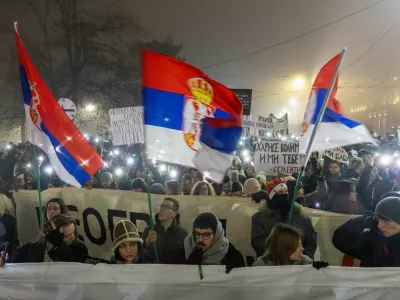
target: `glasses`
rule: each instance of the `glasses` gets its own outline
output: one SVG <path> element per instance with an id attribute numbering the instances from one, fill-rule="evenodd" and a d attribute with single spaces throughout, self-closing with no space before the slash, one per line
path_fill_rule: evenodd
<path id="1" fill-rule="evenodd" d="M 201 233 L 203 234 L 196 232 L 195 231 L 195 236 L 196 240 L 199 240 L 201 236 L 204 239 L 202 240 L 207 240 L 214 234 L 212 233 L 207 232 L 205 233 Z"/>
<path id="2" fill-rule="evenodd" d="M 173 211 L 173 208 L 171 206 L 165 205 L 160 205 L 159 207 L 159 211 Z"/>

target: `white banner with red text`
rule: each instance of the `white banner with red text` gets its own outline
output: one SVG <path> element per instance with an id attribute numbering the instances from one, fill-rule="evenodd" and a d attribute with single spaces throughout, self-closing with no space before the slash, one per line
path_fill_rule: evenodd
<path id="1" fill-rule="evenodd" d="M 71 216 L 77 221 L 79 237 L 87 246 L 91 257 L 109 260 L 112 246 L 112 239 L 111 234 L 116 223 L 122 219 L 129 219 L 138 226 L 141 233 L 149 221 L 147 194 L 128 191 L 121 191 L 97 189 L 59 188 L 42 191 L 43 205 L 51 198 L 62 198 L 68 206 Z M 251 227 L 252 217 L 259 207 L 248 198 L 189 196 L 174 196 L 180 204 L 181 226 L 191 231 L 192 221 L 199 213 L 208 211 L 214 213 L 221 221 L 225 229 L 228 240 L 237 247 L 250 263 L 255 254 L 251 246 Z M 332 265 L 341 265 L 343 257 L 342 253 L 335 249 L 331 242 L 332 236 L 336 228 L 353 216 L 347 215 L 342 215 L 310 209 L 305 209 L 306 214 L 310 216 L 318 235 L 318 247 L 314 259 L 327 261 Z M 19 240 L 21 245 L 37 240 L 39 233 L 37 191 L 18 191 L 13 194 L 16 205 L 16 209 Z M 157 206 L 164 200 L 164 195 L 152 195 L 153 211 L 158 212 Z"/>

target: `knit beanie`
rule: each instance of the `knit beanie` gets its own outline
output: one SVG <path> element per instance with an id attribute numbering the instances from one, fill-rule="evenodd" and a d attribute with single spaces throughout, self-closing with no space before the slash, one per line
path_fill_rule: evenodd
<path id="1" fill-rule="evenodd" d="M 230 182 L 239 182 L 239 171 L 235 170 L 232 170 L 229 175 L 230 179 Z"/>
<path id="2" fill-rule="evenodd" d="M 277 178 L 273 180 L 268 182 L 267 185 L 267 189 L 266 191 L 270 199 L 272 199 L 275 194 L 282 190 L 287 189 L 287 185 L 286 185 L 284 180 L 279 178 Z"/>
<path id="3" fill-rule="evenodd" d="M 392 220 L 398 224 L 400 224 L 400 198 L 398 197 L 387 197 L 379 202 L 376 207 L 375 212 L 380 218 Z"/>
<path id="4" fill-rule="evenodd" d="M 204 229 L 211 228 L 212 228 L 213 231 L 215 235 L 218 223 L 217 218 L 214 214 L 213 214 L 209 212 L 206 212 L 199 214 L 195 219 L 193 223 L 193 229 L 196 228 Z"/>
<path id="5" fill-rule="evenodd" d="M 137 229 L 136 227 L 131 221 L 127 220 L 120 220 L 116 225 L 114 229 L 114 238 L 112 250 L 113 254 L 117 248 L 123 243 L 126 241 L 139 242 L 137 243 L 143 244 L 143 240 L 141 239 Z"/>
<path id="6" fill-rule="evenodd" d="M 245 183 L 243 189 L 244 194 L 247 195 L 251 195 L 259 192 L 260 190 L 261 192 L 261 188 L 260 184 L 257 179 L 253 178 L 249 178 Z"/>
<path id="7" fill-rule="evenodd" d="M 259 173 L 256 178 L 259 179 L 265 186 L 267 179 L 266 181 L 266 177 L 265 174 Z"/>

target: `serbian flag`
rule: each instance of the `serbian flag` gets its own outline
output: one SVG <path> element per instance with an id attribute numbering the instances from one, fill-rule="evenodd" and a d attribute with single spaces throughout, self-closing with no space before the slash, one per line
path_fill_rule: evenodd
<path id="1" fill-rule="evenodd" d="M 353 144 L 366 143 L 376 143 L 364 125 L 356 121 L 350 119 L 344 116 L 341 104 L 336 98 L 336 93 L 338 85 L 338 80 L 339 76 L 337 76 L 325 111 L 314 140 L 312 151 L 320 151 Z M 300 139 L 300 153 L 306 153 L 307 148 L 320 111 L 329 88 L 330 84 L 334 79 L 334 74 L 342 54 L 338 54 L 324 65 L 318 74 L 314 82 L 302 125 L 302 133 Z"/>
<path id="2" fill-rule="evenodd" d="M 92 175 L 103 165 L 102 159 L 91 146 L 62 109 L 42 79 L 29 57 L 24 47 L 18 31 L 17 24 L 15 24 L 15 36 L 19 62 L 20 73 L 26 118 L 27 134 L 28 141 L 40 148 L 48 155 L 51 165 L 61 180 L 73 186 L 80 187 L 89 180 Z"/>
<path id="3" fill-rule="evenodd" d="M 231 163 L 233 156 L 242 133 L 242 103 L 231 90 L 210 78 L 200 70 L 177 59 L 148 51 L 143 51 L 142 57 L 144 116 L 146 140 L 146 146 L 148 158 L 194 167 L 203 172 L 214 181 L 222 181 L 224 175 Z"/>

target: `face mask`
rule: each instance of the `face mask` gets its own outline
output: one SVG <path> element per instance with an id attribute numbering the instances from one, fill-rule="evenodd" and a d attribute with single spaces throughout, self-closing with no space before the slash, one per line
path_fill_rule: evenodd
<path id="1" fill-rule="evenodd" d="M 276 210 L 284 214 L 288 213 L 290 209 L 290 202 L 287 194 L 275 194 L 272 199 L 268 201 L 268 208 L 272 210 Z"/>

